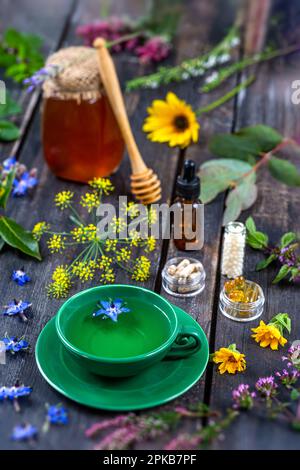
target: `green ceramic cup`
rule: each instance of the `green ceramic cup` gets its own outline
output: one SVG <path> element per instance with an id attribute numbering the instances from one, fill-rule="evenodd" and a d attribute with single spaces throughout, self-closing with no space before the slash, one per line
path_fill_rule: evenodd
<path id="1" fill-rule="evenodd" d="M 66 301 L 59 310 L 56 316 L 56 328 L 58 336 L 68 353 L 83 367 L 95 374 L 112 377 L 124 377 L 134 375 L 163 359 L 181 359 L 194 353 L 201 348 L 201 341 L 197 330 L 179 323 L 173 307 L 164 298 L 149 290 L 131 285 L 107 285 L 96 287 L 79 292 Z M 121 298 L 130 312 L 120 314 L 116 323 L 109 318 L 104 316 L 93 317 L 92 313 L 98 310 L 97 303 L 101 301 L 108 301 Z"/>

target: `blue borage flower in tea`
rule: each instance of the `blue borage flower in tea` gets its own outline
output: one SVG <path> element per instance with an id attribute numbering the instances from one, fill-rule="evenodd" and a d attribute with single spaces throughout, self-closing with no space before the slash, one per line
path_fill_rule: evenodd
<path id="1" fill-rule="evenodd" d="M 103 315 L 111 319 L 112 321 L 117 322 L 119 314 L 124 313 L 130 312 L 129 308 L 123 306 L 123 300 L 119 299 L 117 299 L 113 301 L 101 301 L 96 305 L 101 308 L 92 314 L 93 317 L 97 317 L 101 315 Z"/>
<path id="2" fill-rule="evenodd" d="M 5 309 L 2 313 L 3 315 L 8 316 L 19 316 L 25 323 L 28 319 L 24 312 L 28 310 L 32 305 L 33 304 L 27 301 L 21 301 L 23 300 L 18 301 L 15 299 L 3 308 Z"/>
<path id="3" fill-rule="evenodd" d="M 5 386 L 0 387 L 0 402 L 5 400 L 9 400 L 13 402 L 15 410 L 18 412 L 20 411 L 19 398 L 26 397 L 30 395 L 32 391 L 32 387 L 26 386 L 23 384 L 19 384 L 19 382 L 18 382 L 13 386 L 9 387 Z"/>
<path id="4" fill-rule="evenodd" d="M 19 286 L 24 286 L 26 283 L 31 281 L 31 279 L 25 272 L 23 268 L 16 270 L 13 271 L 11 279 L 16 282 Z"/>
<path id="5" fill-rule="evenodd" d="M 13 428 L 13 431 L 11 435 L 11 439 L 15 441 L 22 441 L 31 440 L 37 436 L 38 432 L 37 428 L 32 425 L 28 423 L 27 424 L 23 424 L 17 425 Z"/>
<path id="6" fill-rule="evenodd" d="M 5 350 L 10 352 L 10 353 L 14 354 L 22 350 L 27 350 L 29 347 L 29 343 L 22 337 L 19 339 L 15 336 L 10 337 L 6 334 L 4 338 L 0 339 L 4 344 L 5 346 Z"/>

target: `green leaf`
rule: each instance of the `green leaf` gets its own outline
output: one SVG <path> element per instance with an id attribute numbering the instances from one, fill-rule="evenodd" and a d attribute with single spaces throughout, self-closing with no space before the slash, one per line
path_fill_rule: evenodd
<path id="1" fill-rule="evenodd" d="M 248 217 L 245 223 L 245 225 L 249 233 L 255 233 L 256 231 L 256 226 L 253 218 L 251 216 L 249 217 Z"/>
<path id="2" fill-rule="evenodd" d="M 0 188 L 4 189 L 4 191 L 1 197 L 0 198 L 0 207 L 5 208 L 7 203 L 7 201 L 11 192 L 13 183 L 15 176 L 15 171 L 13 168 L 8 174 L 4 182 L 0 183 Z"/>
<path id="3" fill-rule="evenodd" d="M 279 144 L 283 140 L 283 136 L 274 129 L 268 126 L 259 124 L 261 125 L 256 125 L 243 128 L 239 130 L 236 134 L 241 137 L 245 137 L 253 139 L 257 142 L 259 147 L 260 147 L 261 151 L 265 153 L 270 151 Z"/>
<path id="4" fill-rule="evenodd" d="M 295 420 L 291 423 L 293 430 L 298 431 L 300 431 L 300 422 L 299 420 Z"/>
<path id="5" fill-rule="evenodd" d="M 250 139 L 238 137 L 236 134 L 225 134 L 218 134 L 213 137 L 209 143 L 209 150 L 215 155 L 222 158 L 236 159 L 245 161 L 251 164 L 255 164 L 255 157 L 260 153 L 260 148 L 256 142 Z"/>
<path id="6" fill-rule="evenodd" d="M 298 399 L 300 396 L 300 394 L 298 390 L 294 388 L 291 392 L 290 397 L 292 401 L 298 400 Z M 300 426 L 300 423 L 299 424 Z"/>
<path id="7" fill-rule="evenodd" d="M 300 175 L 298 171 L 296 166 L 289 161 L 272 156 L 268 162 L 268 167 L 271 174 L 274 178 L 285 184 L 289 186 L 300 186 Z"/>
<path id="8" fill-rule="evenodd" d="M 288 314 L 286 313 L 280 313 L 275 316 L 272 319 L 270 323 L 274 324 L 274 325 L 280 329 L 281 333 L 282 334 L 283 334 L 283 330 L 286 329 L 290 335 L 291 331 L 291 320 Z"/>
<path id="9" fill-rule="evenodd" d="M 281 236 L 280 247 L 283 248 L 287 246 L 295 240 L 297 239 L 297 235 L 293 232 L 289 232 L 287 233 L 285 233 L 282 237 Z"/>
<path id="10" fill-rule="evenodd" d="M 255 159 L 262 153 L 269 152 L 281 142 L 283 138 L 277 131 L 270 127 L 263 125 L 256 125 L 254 126 L 246 127 L 241 129 L 237 132 L 232 134 L 216 134 L 211 140 L 209 144 L 209 148 L 212 153 L 220 157 L 238 159 L 246 161 L 251 164 L 255 163 Z"/>
<path id="11" fill-rule="evenodd" d="M 226 207 L 223 218 L 223 226 L 230 222 L 236 220 L 239 216 L 242 210 L 245 210 L 252 206 L 256 200 L 257 196 L 257 186 L 253 182 L 248 179 L 244 179 L 241 184 L 240 184 L 229 193 L 226 199 Z"/>
<path id="12" fill-rule="evenodd" d="M 0 235 L 5 242 L 9 245 L 34 258 L 41 260 L 38 243 L 33 237 L 31 233 L 27 231 L 13 220 L 7 217 L 3 216 L 0 219 Z"/>
<path id="13" fill-rule="evenodd" d="M 2 120 L 0 122 L 0 140 L 5 141 L 12 141 L 18 139 L 20 135 L 20 131 L 18 127 L 14 124 L 8 121 Z"/>
<path id="14" fill-rule="evenodd" d="M 4 43 L 8 46 L 13 49 L 17 49 L 22 41 L 22 36 L 16 29 L 10 28 L 6 30 L 3 37 Z"/>
<path id="15" fill-rule="evenodd" d="M 0 118 L 5 118 L 9 116 L 17 115 L 21 112 L 21 108 L 19 104 L 10 97 L 8 93 L 6 95 L 6 103 L 4 104 L 0 104 Z"/>
<path id="16" fill-rule="evenodd" d="M 5 242 L 1 236 L 0 237 L 0 253 L 5 244 Z"/>
<path id="17" fill-rule="evenodd" d="M 278 283 L 279 282 L 286 277 L 289 273 L 291 269 L 288 265 L 283 265 L 280 269 L 278 273 L 272 282 L 274 284 Z"/>
<path id="18" fill-rule="evenodd" d="M 271 254 L 269 257 L 263 260 L 258 263 L 257 263 L 256 267 L 256 271 L 259 271 L 265 269 L 267 267 L 277 258 L 275 254 Z"/>
<path id="19" fill-rule="evenodd" d="M 248 163 L 231 159 L 214 159 L 208 161 L 201 165 L 199 175 L 201 179 L 201 193 L 200 198 L 203 203 L 207 203 L 211 201 L 220 193 L 226 190 L 243 175 L 250 171 L 252 168 Z M 250 176 L 250 181 L 255 181 L 255 174 Z"/>

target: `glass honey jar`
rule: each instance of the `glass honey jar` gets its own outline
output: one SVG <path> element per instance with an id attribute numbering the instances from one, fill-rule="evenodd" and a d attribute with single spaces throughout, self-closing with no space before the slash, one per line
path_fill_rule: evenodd
<path id="1" fill-rule="evenodd" d="M 42 130 L 43 147 L 45 159 L 49 167 L 56 176 L 64 179 L 81 182 L 87 182 L 96 177 L 105 177 L 110 175 L 118 169 L 122 159 L 124 148 L 124 143 L 109 102 L 104 92 L 100 79 L 96 53 L 95 49 L 84 47 L 70 47 L 59 51 L 49 57 L 45 67 L 55 67 L 57 73 L 43 83 Z"/>

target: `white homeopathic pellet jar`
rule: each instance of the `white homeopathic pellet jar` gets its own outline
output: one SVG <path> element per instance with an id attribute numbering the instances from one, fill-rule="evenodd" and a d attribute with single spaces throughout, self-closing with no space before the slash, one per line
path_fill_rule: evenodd
<path id="1" fill-rule="evenodd" d="M 243 274 L 244 258 L 245 253 L 246 235 L 246 229 L 244 224 L 240 222 L 231 222 L 226 225 L 223 240 L 223 249 L 222 258 L 221 273 L 229 278 L 235 278 Z"/>

